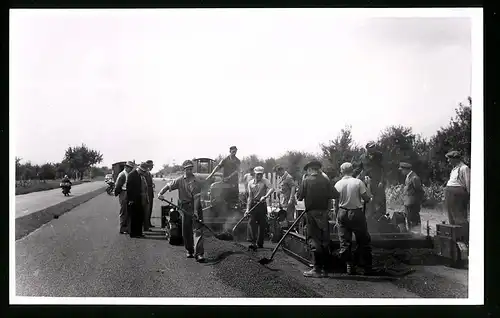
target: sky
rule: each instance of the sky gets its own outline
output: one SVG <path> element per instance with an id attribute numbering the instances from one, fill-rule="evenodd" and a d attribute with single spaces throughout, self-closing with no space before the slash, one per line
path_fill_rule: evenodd
<path id="1" fill-rule="evenodd" d="M 340 14 L 338 9 L 304 10 L 170 10 L 10 10 L 10 104 L 16 156 L 36 164 L 62 161 L 66 148 L 84 143 L 103 154 L 102 166 L 129 159 L 138 162 L 153 159 L 158 170 L 161 165 L 198 157 L 216 157 L 229 151 L 229 146 L 237 145 L 239 157 L 255 154 L 263 158 L 280 156 L 290 149 L 318 153 L 319 145 L 335 138 L 346 125 L 351 125 L 354 140 L 361 145 L 377 138 L 382 130 L 391 125 L 411 126 L 414 132 L 430 138 L 440 127 L 447 125 L 459 102 L 464 102 L 471 93 L 471 21 L 467 18 L 369 17 L 365 15 Z"/>

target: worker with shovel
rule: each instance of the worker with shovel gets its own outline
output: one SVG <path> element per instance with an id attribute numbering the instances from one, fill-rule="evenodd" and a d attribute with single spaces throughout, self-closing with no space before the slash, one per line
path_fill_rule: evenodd
<path id="1" fill-rule="evenodd" d="M 201 196 L 201 183 L 198 181 L 193 173 L 193 164 L 191 160 L 187 160 L 183 162 L 184 175 L 174 180 L 173 183 L 167 185 L 161 189 L 158 195 L 158 199 L 164 200 L 163 194 L 168 191 L 178 190 L 180 208 L 188 213 L 183 214 L 182 219 L 182 232 L 184 243 L 187 253 L 188 258 L 195 258 L 197 262 L 204 262 L 203 231 L 201 222 L 203 221 L 202 209 L 200 200 Z"/>
<path id="2" fill-rule="evenodd" d="M 248 183 L 248 194 L 247 207 L 245 215 L 251 217 L 248 223 L 248 227 L 250 230 L 250 236 L 251 244 L 249 248 L 254 249 L 263 247 L 264 237 L 267 224 L 267 208 L 266 199 L 271 195 L 274 190 L 269 180 L 263 177 L 264 168 L 260 166 L 254 168 L 255 178 Z"/>
<path id="3" fill-rule="evenodd" d="M 299 190 L 298 197 L 299 201 L 305 200 L 305 208 L 307 224 L 307 233 L 308 239 L 313 256 L 313 269 L 302 274 L 306 277 L 311 277 L 320 278 L 326 276 L 327 261 L 329 258 L 329 253 L 330 233 L 328 219 L 329 205 L 332 199 L 337 199 L 339 195 L 337 191 L 333 188 L 328 178 L 324 177 L 321 171 L 322 164 L 316 160 L 311 160 L 304 168 L 307 172 L 307 176 L 303 181 Z"/>

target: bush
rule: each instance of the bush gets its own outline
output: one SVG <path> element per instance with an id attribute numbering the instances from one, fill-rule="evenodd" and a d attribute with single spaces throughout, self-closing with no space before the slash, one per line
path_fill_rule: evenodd
<path id="1" fill-rule="evenodd" d="M 444 187 L 440 185 L 436 184 L 432 184 L 429 186 L 423 186 L 424 192 L 424 198 L 422 204 L 423 207 L 433 208 L 440 204 L 444 201 Z M 403 196 L 404 184 L 399 184 L 397 185 L 389 186 L 386 190 L 386 195 L 387 205 L 391 207 L 399 207 L 403 205 Z"/>

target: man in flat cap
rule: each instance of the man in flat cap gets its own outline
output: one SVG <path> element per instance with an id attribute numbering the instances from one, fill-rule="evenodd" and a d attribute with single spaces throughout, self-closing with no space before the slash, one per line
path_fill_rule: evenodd
<path id="1" fill-rule="evenodd" d="M 154 188 L 155 186 L 153 181 L 153 177 L 151 173 L 152 168 L 153 169 L 154 165 L 152 160 L 148 160 L 146 161 L 147 167 L 146 180 L 148 188 L 147 191 L 149 202 L 148 208 L 145 215 L 144 222 L 144 231 L 148 231 L 152 227 L 151 220 L 152 211 L 154 194 Z"/>
<path id="2" fill-rule="evenodd" d="M 424 196 L 424 192 L 422 186 L 421 181 L 417 174 L 412 170 L 412 164 L 405 162 L 400 162 L 399 169 L 404 176 L 405 176 L 405 180 L 403 192 L 403 201 L 408 222 L 408 229 L 414 232 L 420 233 L 421 229 L 421 221 L 420 214 L 421 204 L 423 200 Z"/>
<path id="3" fill-rule="evenodd" d="M 317 278 L 326 276 L 327 261 L 329 258 L 329 251 L 330 235 L 328 219 L 328 214 L 331 200 L 338 198 L 339 194 L 332 186 L 329 179 L 322 174 L 321 170 L 322 164 L 317 160 L 312 160 L 304 167 L 307 171 L 307 177 L 302 181 L 297 198 L 300 201 L 304 200 L 305 206 L 307 225 L 308 242 L 313 253 L 313 269 L 302 274 L 306 277 L 315 277 Z"/>
<path id="4" fill-rule="evenodd" d="M 219 163 L 205 180 L 209 180 L 219 169 L 223 168 L 223 182 L 229 183 L 230 187 L 227 191 L 226 196 L 226 202 L 232 206 L 238 205 L 239 199 L 239 175 L 241 162 L 236 156 L 238 150 L 236 146 L 231 146 L 229 150 L 230 150 L 230 154 Z"/>
<path id="5" fill-rule="evenodd" d="M 383 162 L 383 156 L 381 152 L 376 149 L 376 144 L 373 142 L 369 142 L 366 146 L 366 151 L 360 157 L 360 168 L 362 169 L 361 173 L 356 177 L 363 181 L 367 187 L 368 192 L 373 196 L 372 200 L 366 204 L 366 215 L 370 225 L 371 221 L 376 220 L 381 216 L 386 215 L 386 204 L 385 185 L 386 183 L 384 175 Z"/>
<path id="6" fill-rule="evenodd" d="M 468 230 L 469 225 L 468 214 L 468 206 L 470 198 L 470 169 L 462 160 L 461 154 L 457 151 L 451 151 L 446 154 L 448 161 L 452 167 L 451 173 L 445 189 L 445 205 L 447 209 L 450 224 L 466 226 Z"/>
<path id="7" fill-rule="evenodd" d="M 127 183 L 127 192 L 128 210 L 130 213 L 130 237 L 134 238 L 143 237 L 143 224 L 145 215 L 149 205 L 149 199 L 147 191 L 147 183 L 146 179 L 148 166 L 144 161 L 135 169 L 129 173 Z"/>
<path id="8" fill-rule="evenodd" d="M 334 185 L 339 194 L 339 210 L 337 216 L 337 226 L 340 243 L 339 255 L 347 263 L 347 273 L 350 275 L 356 274 L 356 270 L 352 248 L 352 234 L 354 233 L 359 250 L 362 258 L 365 275 L 369 275 L 373 273 L 372 269 L 371 238 L 368 231 L 367 220 L 363 210 L 363 204 L 370 201 L 371 197 L 368 193 L 365 183 L 359 179 L 352 177 L 353 167 L 351 163 L 347 162 L 341 165 L 340 169 L 343 177 Z"/>
<path id="9" fill-rule="evenodd" d="M 194 163 L 190 160 L 185 160 L 183 164 L 184 175 L 176 179 L 170 184 L 168 184 L 159 191 L 158 199 L 164 199 L 163 194 L 167 191 L 171 191 L 178 190 L 179 201 L 180 208 L 188 214 L 182 213 L 182 232 L 184 243 L 187 253 L 188 258 L 194 258 L 198 262 L 204 262 L 203 230 L 199 221 L 203 221 L 203 213 L 200 199 L 202 186 L 201 182 L 197 180 L 193 172 Z"/>
<path id="10" fill-rule="evenodd" d="M 295 218 L 295 204 L 296 206 L 295 197 L 296 184 L 292 176 L 280 165 L 276 165 L 273 170 L 275 171 L 278 177 L 278 191 L 280 206 L 286 210 L 287 214 L 286 218 L 288 222 L 292 222 Z"/>
<path id="11" fill-rule="evenodd" d="M 271 195 L 274 190 L 269 180 L 263 177 L 264 167 L 259 166 L 254 169 L 255 177 L 248 184 L 248 194 L 247 205 L 245 214 L 250 217 L 247 227 L 247 233 L 250 232 L 250 239 L 251 243 L 250 248 L 254 249 L 263 247 L 265 232 L 267 225 L 267 208 L 266 199 Z M 252 212 L 249 211 L 253 208 Z"/>
<path id="12" fill-rule="evenodd" d="M 127 212 L 127 190 L 126 186 L 128 178 L 129 173 L 134 169 L 135 165 L 132 161 L 127 161 L 123 170 L 118 174 L 116 182 L 114 191 L 115 195 L 119 197 L 120 209 L 119 215 L 120 221 L 120 234 L 128 234 L 130 230 L 129 227 L 130 220 L 129 215 Z"/>

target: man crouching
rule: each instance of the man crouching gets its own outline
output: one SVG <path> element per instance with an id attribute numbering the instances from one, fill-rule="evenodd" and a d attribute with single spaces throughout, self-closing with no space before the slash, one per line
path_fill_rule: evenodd
<path id="1" fill-rule="evenodd" d="M 201 196 L 201 185 L 193 173 L 193 163 L 189 159 L 183 162 L 184 175 L 174 180 L 172 184 L 168 184 L 160 190 L 158 197 L 160 200 L 164 199 L 163 195 L 167 190 L 169 191 L 178 190 L 179 202 L 180 207 L 183 211 L 181 212 L 182 216 L 182 234 L 188 258 L 194 258 L 199 262 L 204 262 L 203 231 L 202 227 L 199 221 L 203 221 L 202 209 L 200 200 Z"/>
<path id="2" fill-rule="evenodd" d="M 305 200 L 305 206 L 307 225 L 307 234 L 313 256 L 313 262 L 314 266 L 312 270 L 302 273 L 306 277 L 314 277 L 318 278 L 327 276 L 326 270 L 329 253 L 330 233 L 328 219 L 329 205 L 332 199 L 338 198 L 338 193 L 332 186 L 329 179 L 322 174 L 321 170 L 321 164 L 318 160 L 313 160 L 304 167 L 307 172 L 307 176 L 303 181 L 299 190 L 298 199 L 300 201 Z"/>

